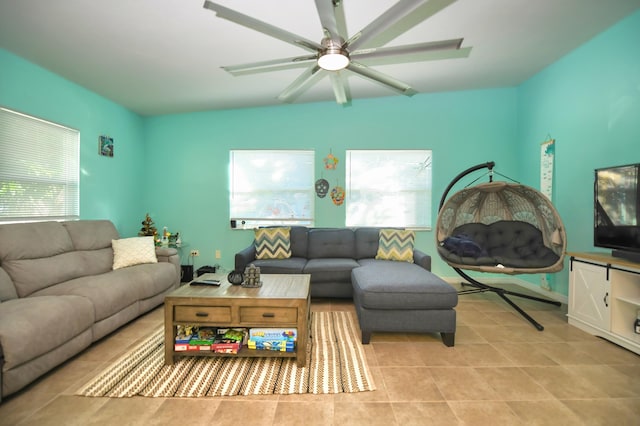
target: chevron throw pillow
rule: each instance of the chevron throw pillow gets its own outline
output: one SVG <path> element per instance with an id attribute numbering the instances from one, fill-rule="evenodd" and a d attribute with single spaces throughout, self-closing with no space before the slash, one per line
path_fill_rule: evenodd
<path id="1" fill-rule="evenodd" d="M 387 229 L 381 229 L 379 233 L 379 247 L 375 259 L 384 260 L 401 261 L 413 263 L 413 252 L 415 237 L 415 233 L 409 230 Z"/>
<path id="2" fill-rule="evenodd" d="M 283 259 L 291 257 L 290 227 L 282 227 L 280 228 L 259 228 L 255 230 L 255 239 L 256 259 Z"/>

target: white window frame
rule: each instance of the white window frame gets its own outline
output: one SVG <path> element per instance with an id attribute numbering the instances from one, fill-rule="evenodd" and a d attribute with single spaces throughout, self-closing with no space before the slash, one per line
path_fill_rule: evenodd
<path id="1" fill-rule="evenodd" d="M 0 107 L 0 223 L 27 222 L 51 220 L 77 220 L 80 214 L 79 207 L 79 158 L 80 136 L 79 131 L 28 115 Z"/>
<path id="2" fill-rule="evenodd" d="M 251 229 L 262 226 L 286 225 L 314 226 L 315 197 L 314 176 L 315 152 L 311 150 L 230 150 L 229 166 L 230 222 L 232 229 Z"/>
<path id="3" fill-rule="evenodd" d="M 372 226 L 403 227 L 409 229 L 430 230 L 432 225 L 432 150 L 346 150 L 346 215 L 345 222 L 347 227 Z"/>

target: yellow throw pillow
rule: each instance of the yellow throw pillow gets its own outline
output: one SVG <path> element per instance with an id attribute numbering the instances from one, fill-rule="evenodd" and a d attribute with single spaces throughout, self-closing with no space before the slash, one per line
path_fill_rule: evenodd
<path id="1" fill-rule="evenodd" d="M 148 237 L 137 237 L 112 240 L 112 246 L 114 255 L 113 268 L 114 270 L 139 264 L 152 263 L 158 263 L 155 250 L 154 237 L 149 235 Z"/>
<path id="2" fill-rule="evenodd" d="M 290 227 L 281 227 L 277 228 L 261 228 L 255 229 L 255 239 L 256 259 L 283 259 L 291 257 Z"/>
<path id="3" fill-rule="evenodd" d="M 381 229 L 379 233 L 379 247 L 375 259 L 384 260 L 401 261 L 413 263 L 413 251 L 415 239 L 415 235 L 414 231 L 393 229 Z"/>

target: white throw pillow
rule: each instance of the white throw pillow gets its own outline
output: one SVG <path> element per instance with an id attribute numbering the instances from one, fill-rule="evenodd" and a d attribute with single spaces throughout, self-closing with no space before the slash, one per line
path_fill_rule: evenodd
<path id="1" fill-rule="evenodd" d="M 155 250 L 154 239 L 153 235 L 146 237 L 137 237 L 112 240 L 112 245 L 114 256 L 113 268 L 114 270 L 139 264 L 152 263 L 158 263 Z"/>

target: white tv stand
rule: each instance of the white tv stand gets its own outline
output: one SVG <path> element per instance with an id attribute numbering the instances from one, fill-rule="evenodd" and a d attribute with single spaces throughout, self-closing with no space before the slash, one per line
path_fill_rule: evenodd
<path id="1" fill-rule="evenodd" d="M 640 264 L 603 253 L 569 252 L 571 262 L 569 290 L 568 319 L 569 323 L 591 334 L 602 337 L 640 355 L 640 334 L 634 333 L 634 323 L 640 308 Z"/>

